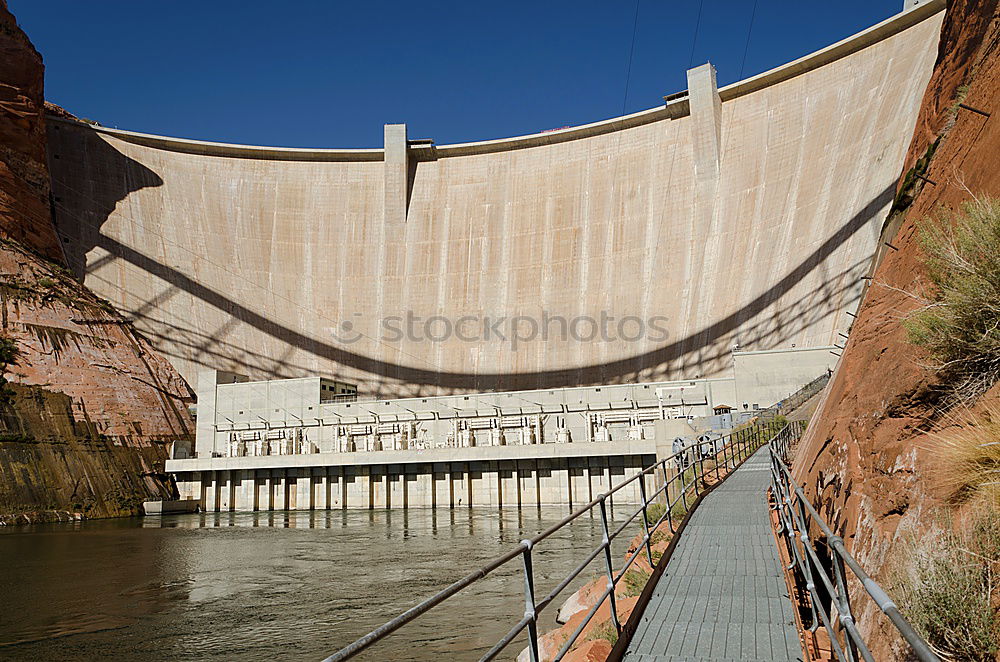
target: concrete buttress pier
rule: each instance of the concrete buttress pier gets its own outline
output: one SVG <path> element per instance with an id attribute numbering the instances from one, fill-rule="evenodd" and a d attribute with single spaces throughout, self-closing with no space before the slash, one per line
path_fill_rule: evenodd
<path id="1" fill-rule="evenodd" d="M 716 69 L 710 62 L 687 71 L 690 103 L 691 122 L 691 142 L 695 157 L 695 171 L 699 184 L 704 181 L 712 184 L 714 199 L 714 188 L 718 181 L 720 166 L 722 131 L 722 104 L 717 85 Z"/>
<path id="2" fill-rule="evenodd" d="M 407 129 L 405 124 L 385 124 L 384 129 L 384 219 L 386 225 L 400 224 L 406 222 L 408 190 L 408 160 Z"/>

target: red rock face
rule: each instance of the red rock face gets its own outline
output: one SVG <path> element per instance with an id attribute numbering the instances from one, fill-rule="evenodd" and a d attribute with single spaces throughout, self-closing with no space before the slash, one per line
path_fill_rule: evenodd
<path id="1" fill-rule="evenodd" d="M 49 177 L 46 164 L 43 82 L 44 70 L 41 57 L 17 25 L 14 16 L 8 11 L 5 0 L 0 0 L 0 235 L 18 241 L 47 258 L 62 261 L 62 251 L 50 218 L 49 203 Z"/>
<path id="2" fill-rule="evenodd" d="M 108 465 L 108 473 L 94 484 L 116 493 L 126 489 L 136 493 L 133 467 L 154 464 L 166 457 L 166 442 L 192 437 L 193 425 L 186 408 L 193 394 L 178 373 L 109 305 L 68 275 L 50 213 L 41 59 L 6 7 L 6 0 L 0 0 L 0 331 L 17 342 L 21 358 L 7 370 L 10 381 L 40 387 L 70 396 L 72 416 L 105 437 L 102 442 L 135 449 L 136 462 L 121 461 Z M 0 516 L 51 507 L 52 498 L 38 495 L 62 493 L 59 483 L 59 472 L 39 472 L 32 485 L 22 485 L 19 494 L 4 494 L 0 502 Z M 94 507 L 98 515 L 130 514 L 129 508 Z M 149 499 L 169 489 L 168 485 L 153 485 L 148 491 Z M 43 443 L 58 443 L 59 430 L 53 427 Z M 93 494 L 94 503 L 103 503 L 104 494 Z M 10 450 L 0 442 L 0 456 Z"/>
<path id="3" fill-rule="evenodd" d="M 925 291 L 916 223 L 940 207 L 955 208 L 974 194 L 1000 197 L 1000 168 L 996 167 L 1000 146 L 1000 21 L 996 0 L 957 0 L 949 3 L 938 60 L 926 92 L 905 167 L 909 169 L 938 137 L 942 137 L 926 174 L 936 185 L 918 181 L 899 231 L 890 242 L 900 250 L 889 250 L 877 270 L 850 334 L 850 339 L 822 406 L 809 429 L 797 456 L 794 471 L 815 503 L 865 567 L 888 586 L 890 560 L 908 532 L 919 532 L 930 526 L 927 507 L 936 503 L 934 486 L 928 482 L 927 433 L 940 419 L 935 376 L 925 367 L 926 359 L 906 338 L 901 319 L 918 304 L 907 293 Z M 876 659 L 893 659 L 900 654 L 891 642 L 896 639 L 867 599 L 858 603 L 863 628 L 876 634 L 882 652 Z M 954 110 L 962 86 L 969 86 L 963 102 L 993 114 L 990 119 L 966 110 Z M 984 399 L 998 397 L 996 387 Z"/>

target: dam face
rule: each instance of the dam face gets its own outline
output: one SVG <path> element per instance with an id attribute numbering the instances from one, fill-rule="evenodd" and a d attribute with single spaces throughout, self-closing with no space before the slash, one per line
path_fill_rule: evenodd
<path id="1" fill-rule="evenodd" d="M 717 91 L 710 65 L 689 71 L 689 91 L 656 109 L 587 126 L 505 140 L 441 146 L 406 140 L 405 126 L 387 125 L 385 150 L 305 150 L 225 145 L 143 135 L 50 118 L 49 149 L 56 222 L 71 264 L 91 289 L 108 299 L 170 359 L 190 383 L 203 367 L 242 373 L 258 379 L 316 374 L 356 382 L 362 391 L 399 396 L 711 377 L 731 369 L 733 346 L 749 351 L 812 348 L 826 352 L 849 322 L 891 201 L 920 100 L 935 59 L 943 2 L 930 2 L 809 57 Z"/>

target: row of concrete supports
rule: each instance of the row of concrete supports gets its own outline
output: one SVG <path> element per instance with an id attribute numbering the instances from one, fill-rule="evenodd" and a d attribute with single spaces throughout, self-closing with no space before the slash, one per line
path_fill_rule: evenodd
<path id="1" fill-rule="evenodd" d="M 181 473 L 176 476 L 181 498 L 199 500 L 205 511 L 251 511 L 406 508 L 419 507 L 451 508 L 465 506 L 516 507 L 538 505 L 581 505 L 618 483 L 634 475 L 654 461 L 654 455 L 542 459 L 393 465 L 363 465 L 274 469 L 223 470 Z M 640 499 L 638 486 L 615 496 L 622 503 L 638 503 Z"/>

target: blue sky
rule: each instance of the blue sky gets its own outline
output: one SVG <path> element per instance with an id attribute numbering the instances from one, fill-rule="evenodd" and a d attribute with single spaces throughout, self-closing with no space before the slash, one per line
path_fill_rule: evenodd
<path id="1" fill-rule="evenodd" d="M 410 138 L 432 138 L 439 144 L 503 137 L 599 120 L 659 105 L 663 95 L 685 89 L 685 69 L 709 60 L 717 66 L 720 85 L 772 68 L 823 47 L 893 15 L 903 6 L 901 0 L 813 2 L 678 0 L 671 2 L 641 0 L 626 98 L 626 80 L 636 7 L 634 1 L 438 2 L 233 1 L 9 0 L 9 6 L 46 61 L 46 97 L 80 116 L 124 129 L 225 142 L 312 147 L 380 147 L 383 123 L 407 122 Z"/>

